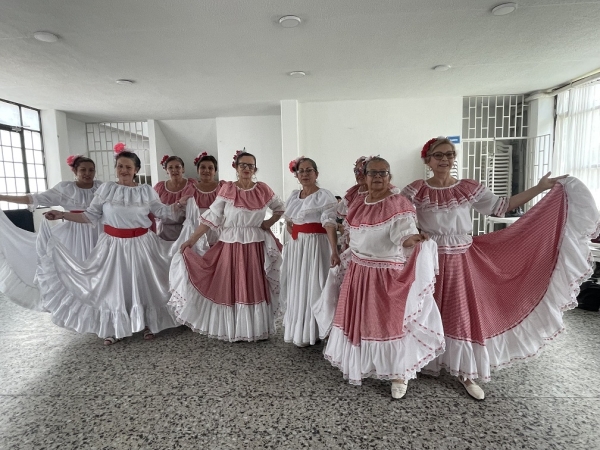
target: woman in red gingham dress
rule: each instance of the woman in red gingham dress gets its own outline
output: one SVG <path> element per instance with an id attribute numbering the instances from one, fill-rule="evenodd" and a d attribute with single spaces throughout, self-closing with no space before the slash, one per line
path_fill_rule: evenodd
<path id="1" fill-rule="evenodd" d="M 455 180 L 450 173 L 456 153 L 453 143 L 444 138 L 433 138 L 425 144 L 421 156 L 435 174 L 428 180 L 418 180 L 404 188 L 403 194 L 415 203 L 419 225 L 438 245 L 439 271 L 434 294 L 441 313 L 446 339 L 446 351 L 424 370 L 437 375 L 442 367 L 458 378 L 472 397 L 482 401 L 485 393 L 473 380 L 489 381 L 491 369 L 500 369 L 513 363 L 537 356 L 545 345 L 553 339 L 564 329 L 562 312 L 575 306 L 579 284 L 590 272 L 588 241 L 597 228 L 598 214 L 590 193 L 582 183 L 572 177 L 542 178 L 537 186 L 509 198 L 498 197 L 476 180 Z M 537 205 L 510 227 L 495 233 L 472 237 L 471 209 L 487 215 L 503 216 L 505 212 L 523 204 L 549 188 L 553 188 Z"/>
<path id="2" fill-rule="evenodd" d="M 331 269 L 323 293 L 313 307 L 321 338 L 330 335 L 324 352 L 326 359 L 341 370 L 351 384 L 361 384 L 363 378 L 370 377 L 392 381 L 391 392 L 393 398 L 401 398 L 406 394 L 408 380 L 415 378 L 418 371 L 444 350 L 444 340 L 441 319 L 432 294 L 437 258 L 434 243 L 430 241 L 414 246 L 425 238 L 416 228 L 414 206 L 395 188 L 390 188 L 389 164 L 382 158 L 374 157 L 366 165 L 368 194 L 359 197 L 350 204 L 345 223 L 350 235 L 349 248 L 342 257 L 342 265 Z"/>

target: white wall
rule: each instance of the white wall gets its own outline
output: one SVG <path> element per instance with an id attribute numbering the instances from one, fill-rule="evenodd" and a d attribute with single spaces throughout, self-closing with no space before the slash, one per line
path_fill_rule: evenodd
<path id="1" fill-rule="evenodd" d="M 238 117 L 217 118 L 216 123 L 218 147 L 218 154 L 220 178 L 226 180 L 236 180 L 235 171 L 231 166 L 235 152 L 244 148 L 250 153 L 256 156 L 258 169 L 257 179 L 269 185 L 275 193 L 281 196 L 283 192 L 282 165 L 282 153 L 281 118 L 277 116 L 260 116 Z"/>
<path id="2" fill-rule="evenodd" d="M 424 143 L 432 137 L 443 135 L 461 135 L 462 97 L 447 98 L 394 99 L 363 101 L 316 102 L 301 103 L 299 116 L 300 138 L 300 154 L 315 159 L 319 169 L 319 183 L 321 187 L 329 189 L 336 195 L 341 195 L 355 183 L 352 169 L 355 161 L 361 155 L 379 155 L 387 159 L 390 164 L 393 177 L 392 184 L 402 187 L 418 178 L 423 178 L 424 171 L 420 151 Z"/>
<path id="3" fill-rule="evenodd" d="M 156 121 L 159 125 L 165 138 L 169 143 L 173 154 L 180 157 L 184 160 L 186 173 L 186 177 L 195 177 L 197 176 L 193 162 L 194 158 L 200 153 L 204 151 L 218 159 L 217 131 L 216 124 L 216 119 L 189 119 L 187 120 L 160 120 Z M 163 169 L 160 180 L 165 180 L 167 177 L 166 173 Z M 162 157 L 162 153 L 158 156 Z"/>
<path id="4" fill-rule="evenodd" d="M 71 154 L 88 155 L 87 136 L 85 123 L 71 118 L 67 118 L 67 126 L 68 136 L 69 150 Z"/>

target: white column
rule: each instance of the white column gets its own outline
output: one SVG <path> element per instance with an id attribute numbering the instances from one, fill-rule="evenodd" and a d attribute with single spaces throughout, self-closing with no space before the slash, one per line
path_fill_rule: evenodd
<path id="1" fill-rule="evenodd" d="M 281 125 L 282 147 L 283 193 L 283 200 L 287 199 L 294 189 L 298 187 L 296 180 L 289 171 L 288 166 L 290 161 L 300 156 L 299 127 L 299 105 L 297 100 L 283 100 L 280 102 L 281 108 Z"/>
<path id="2" fill-rule="evenodd" d="M 46 164 L 48 186 L 51 187 L 62 181 L 69 181 L 73 180 L 74 176 L 70 168 L 65 162 L 70 153 L 66 113 L 58 110 L 41 110 L 42 131 Z"/>
<path id="3" fill-rule="evenodd" d="M 172 156 L 174 153 L 169 143 L 163 133 L 158 122 L 150 118 L 147 122 L 148 122 L 150 171 L 152 183 L 155 184 L 160 181 L 164 181 L 168 179 L 168 177 L 166 173 L 160 165 L 160 161 L 165 154 Z"/>

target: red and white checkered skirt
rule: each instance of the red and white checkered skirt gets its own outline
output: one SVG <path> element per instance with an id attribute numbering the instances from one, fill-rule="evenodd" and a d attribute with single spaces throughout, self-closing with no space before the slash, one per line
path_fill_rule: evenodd
<path id="1" fill-rule="evenodd" d="M 393 263 L 368 261 L 353 256 L 343 280 L 332 326 L 325 352 L 325 358 L 342 371 L 345 378 L 352 384 L 361 384 L 361 379 L 369 377 L 384 379 L 410 379 L 415 377 L 417 371 L 443 351 L 444 341 L 440 317 L 432 295 L 436 262 L 436 245 L 432 242 L 427 242 L 415 250 L 406 265 L 393 267 Z"/>
<path id="2" fill-rule="evenodd" d="M 598 221 L 597 210 L 589 204 L 593 199 L 583 184 L 577 179 L 569 178 L 562 184 L 558 183 L 538 204 L 511 226 L 500 231 L 475 237 L 470 248 L 464 253 L 439 255 L 439 272 L 434 295 L 441 313 L 446 339 L 446 352 L 425 368 L 424 372 L 437 374 L 442 367 L 454 375 L 489 382 L 491 369 L 500 369 L 516 362 L 534 357 L 564 329 L 562 314 L 565 310 L 575 307 L 579 285 L 591 272 L 588 243 Z"/>
<path id="3" fill-rule="evenodd" d="M 269 234 L 265 232 L 265 242 L 231 243 L 219 242 L 209 249 L 204 256 L 200 256 L 191 249 L 187 249 L 182 256 L 179 252 L 174 257 L 170 272 L 171 298 L 168 304 L 173 308 L 178 322 L 186 325 L 195 331 L 213 338 L 229 341 L 253 341 L 267 338 L 275 332 L 275 315 L 278 309 L 279 285 L 279 270 L 281 263 L 281 255 L 275 241 Z"/>

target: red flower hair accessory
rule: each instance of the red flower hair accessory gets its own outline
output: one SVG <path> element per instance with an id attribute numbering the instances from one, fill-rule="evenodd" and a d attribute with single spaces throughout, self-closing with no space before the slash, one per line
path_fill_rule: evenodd
<path id="1" fill-rule="evenodd" d="M 74 164 L 77 159 L 83 156 L 84 155 L 70 155 L 66 160 L 67 165 L 72 168 L 74 167 Z"/>
<path id="2" fill-rule="evenodd" d="M 160 164 L 166 171 L 166 162 L 169 158 L 169 155 L 164 155 L 161 160 L 160 163 Z"/>
<path id="3" fill-rule="evenodd" d="M 425 159 L 426 158 L 430 148 L 431 148 L 431 145 L 441 138 L 437 138 L 433 138 L 427 141 L 423 147 L 421 153 L 421 158 Z"/>
<path id="4" fill-rule="evenodd" d="M 245 146 L 243 150 L 237 150 L 233 157 L 232 167 L 235 169 L 236 167 L 237 161 L 241 153 L 245 152 Z"/>
<path id="5" fill-rule="evenodd" d="M 301 156 L 291 161 L 290 162 L 288 167 L 289 167 L 290 172 L 294 174 L 295 175 L 297 175 L 298 165 L 301 160 L 304 159 L 304 156 Z"/>
<path id="6" fill-rule="evenodd" d="M 116 156 L 125 151 L 127 151 L 125 144 L 125 143 L 120 142 L 114 145 L 114 152 Z"/>
<path id="7" fill-rule="evenodd" d="M 194 165 L 197 165 L 199 160 L 204 157 L 209 155 L 208 154 L 207 152 L 203 152 L 199 154 L 198 155 L 193 161 Z"/>

